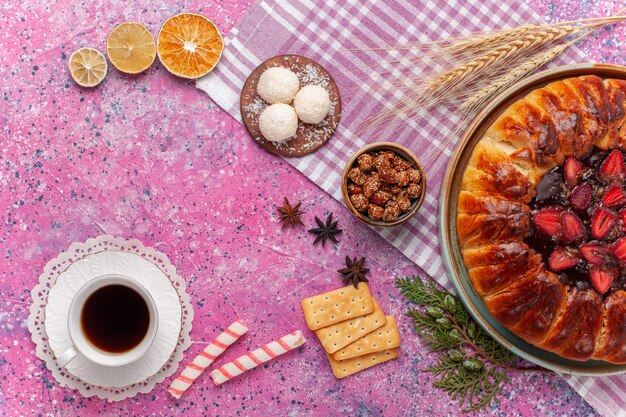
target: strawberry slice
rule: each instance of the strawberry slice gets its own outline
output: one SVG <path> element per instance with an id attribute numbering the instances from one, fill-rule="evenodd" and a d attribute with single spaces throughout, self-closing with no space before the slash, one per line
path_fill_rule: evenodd
<path id="1" fill-rule="evenodd" d="M 573 267 L 578 263 L 579 259 L 578 253 L 574 250 L 569 249 L 561 247 L 557 247 L 551 255 L 549 259 L 549 264 L 550 268 L 554 271 L 559 271 L 567 269 Z"/>
<path id="2" fill-rule="evenodd" d="M 590 271 L 590 279 L 593 286 L 600 294 L 605 294 L 610 288 L 612 284 L 617 277 L 617 271 L 613 269 L 608 269 L 592 268 Z"/>
<path id="3" fill-rule="evenodd" d="M 621 151 L 616 149 L 611 152 L 602 163 L 599 170 L 597 175 L 599 179 L 605 182 L 622 182 L 626 174 L 626 168 L 624 163 L 624 159 Z"/>
<path id="4" fill-rule="evenodd" d="M 580 253 L 585 260 L 590 263 L 594 265 L 601 266 L 605 264 L 607 260 L 608 256 L 608 248 L 603 243 L 597 242 L 591 242 L 580 246 Z"/>
<path id="5" fill-rule="evenodd" d="M 615 214 L 611 211 L 605 208 L 599 207 L 595 212 L 592 218 L 591 223 L 591 234 L 594 238 L 598 239 L 602 239 L 608 236 L 612 232 L 614 228 L 617 223 L 617 218 Z"/>
<path id="6" fill-rule="evenodd" d="M 560 216 L 560 219 L 562 230 L 563 239 L 568 243 L 576 243 L 583 239 L 586 235 L 586 231 L 581 220 L 577 215 L 570 211 L 563 211 Z"/>
<path id="7" fill-rule="evenodd" d="M 577 185 L 578 181 L 582 178 L 583 172 L 583 164 L 573 157 L 569 157 L 565 162 L 564 169 L 564 177 L 566 183 L 570 189 Z"/>
<path id="8" fill-rule="evenodd" d="M 625 234 L 626 232 L 626 210 L 622 210 L 619 214 L 619 216 L 622 222 L 622 229 Z"/>
<path id="9" fill-rule="evenodd" d="M 549 236 L 560 237 L 561 233 L 560 211 L 556 209 L 550 208 L 548 209 L 544 209 L 537 212 L 533 215 L 533 222 L 537 229 Z"/>
<path id="10" fill-rule="evenodd" d="M 622 238 L 615 242 L 615 243 L 611 248 L 615 256 L 622 264 L 626 264 L 626 238 Z"/>
<path id="11" fill-rule="evenodd" d="M 610 207 L 620 207 L 626 205 L 626 194 L 620 186 L 616 185 L 614 186 L 610 186 L 602 197 L 602 201 L 605 206 Z"/>
<path id="12" fill-rule="evenodd" d="M 585 210 L 588 208 L 593 196 L 593 190 L 591 186 L 587 184 L 583 184 L 576 187 L 572 192 L 570 196 L 570 201 L 573 207 L 578 210 Z"/>

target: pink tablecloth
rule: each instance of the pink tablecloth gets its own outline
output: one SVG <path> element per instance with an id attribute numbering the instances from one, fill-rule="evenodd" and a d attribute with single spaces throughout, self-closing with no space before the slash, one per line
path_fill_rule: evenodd
<path id="1" fill-rule="evenodd" d="M 382 84 L 379 63 L 399 58 L 397 52 L 390 53 L 385 50 L 355 50 L 394 44 L 408 39 L 433 40 L 481 30 L 487 27 L 497 28 L 514 26 L 519 22 L 536 22 L 540 19 L 529 7 L 516 1 L 425 1 L 416 6 L 411 2 L 395 0 L 375 1 L 359 1 L 263 0 L 241 19 L 226 38 L 226 47 L 221 63 L 213 72 L 197 82 L 196 86 L 206 92 L 217 104 L 240 121 L 239 94 L 250 71 L 267 58 L 284 53 L 300 54 L 314 58 L 327 68 L 338 83 L 343 101 L 341 123 L 333 139 L 321 150 L 302 158 L 288 159 L 289 163 L 338 200 L 342 201 L 340 179 L 345 163 L 355 151 L 367 143 L 389 140 L 405 145 L 424 163 L 428 180 L 428 193 L 418 214 L 405 224 L 394 228 L 378 228 L 377 232 L 443 285 L 449 285 L 439 253 L 436 218 L 441 181 L 456 140 L 453 133 L 458 121 L 446 108 L 434 108 L 417 119 L 396 120 L 393 132 L 376 129 L 355 136 L 363 121 L 395 102 L 390 95 L 382 96 L 376 86 Z M 575 49 L 570 49 L 566 59 L 562 58 L 554 64 L 584 59 Z M 404 77 L 400 71 L 392 72 L 386 70 L 385 75 L 391 83 Z"/>
<path id="2" fill-rule="evenodd" d="M 262 0 L 236 26 L 227 37 L 224 57 L 217 70 L 197 82 L 197 86 L 234 117 L 240 119 L 238 95 L 246 78 L 259 63 L 272 56 L 289 53 L 312 57 L 326 67 L 337 81 L 343 98 L 342 121 L 332 141 L 322 149 L 304 158 L 288 159 L 289 163 L 338 200 L 342 201 L 340 182 L 343 167 L 352 154 L 366 143 L 389 140 L 405 145 L 425 162 L 429 187 L 425 202 L 419 213 L 405 225 L 376 231 L 445 287 L 452 287 L 442 267 L 437 238 L 437 209 L 441 181 L 456 140 L 453 131 L 458 121 L 448 109 L 434 108 L 416 118 L 408 118 L 395 125 L 393 131 L 377 129 L 355 136 L 362 122 L 396 101 L 392 95 L 383 95 L 373 85 L 380 84 L 380 62 L 398 58 L 398 53 L 380 49 L 367 51 L 368 47 L 391 45 L 408 40 L 434 40 L 492 28 L 515 26 L 523 22 L 541 22 L 540 17 L 526 4 L 511 0 L 439 1 L 431 0 L 418 3 L 397 0 L 361 1 Z M 580 378 L 567 376 L 566 380 L 588 401 L 605 415 L 617 415 L 626 405 L 626 377 Z M 550 65 L 585 61 L 584 55 L 576 48 L 570 48 L 565 55 Z M 383 76 L 393 83 L 406 76 L 406 72 L 389 71 Z"/>
<path id="3" fill-rule="evenodd" d="M 72 51 L 88 45 L 104 51 L 107 34 L 122 21 L 142 21 L 154 35 L 165 19 L 183 10 L 202 13 L 215 21 L 224 35 L 255 2 L 251 0 L 212 1 L 200 0 L 176 1 L 24 0 L 4 2 L 0 9 L 0 130 L 0 379 L 0 415 L 87 416 L 319 416 L 459 416 L 461 410 L 447 395 L 432 387 L 432 375 L 420 371 L 435 361 L 414 333 L 409 319 L 403 316 L 407 306 L 393 285 L 395 278 L 409 274 L 423 274 L 421 270 L 290 165 L 258 147 L 239 124 L 187 81 L 172 76 L 157 62 L 140 76 L 125 76 L 111 67 L 105 81 L 96 89 L 83 89 L 74 84 L 67 71 L 67 60 Z M 46 262 L 70 245 L 104 233 L 136 239 L 165 253 L 186 280 L 195 312 L 190 359 L 236 316 L 245 319 L 252 329 L 223 359 L 230 359 L 305 324 L 298 307 L 300 298 L 339 286 L 343 257 L 367 255 L 371 285 L 385 311 L 396 316 L 403 340 L 399 359 L 338 382 L 334 379 L 321 347 L 307 330 L 308 343 L 301 349 L 216 388 L 206 374 L 177 402 L 166 391 L 168 381 L 152 391 L 118 403 L 109 403 L 60 386 L 36 355 L 26 324 L 30 299 L 29 294 Z M 512 374 L 511 384 L 505 385 L 501 403 L 478 415 L 534 416 L 549 415 L 585 417 L 597 414 L 562 378 L 554 375 Z M 311 236 L 303 228 L 281 231 L 275 208 L 284 195 L 303 202 L 305 224 L 312 225 L 315 217 L 333 212 L 343 230 L 339 245 L 313 246 Z M 535 7 L 548 17 L 574 17 L 611 6 L 608 0 L 584 1 L 579 7 L 566 0 L 534 0 Z M 599 39 L 593 56 L 604 60 L 620 58 L 618 49 Z"/>

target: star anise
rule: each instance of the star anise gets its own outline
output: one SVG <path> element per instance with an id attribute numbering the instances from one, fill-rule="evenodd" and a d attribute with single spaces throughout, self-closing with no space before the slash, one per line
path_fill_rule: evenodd
<path id="1" fill-rule="evenodd" d="M 308 230 L 309 232 L 317 235 L 313 243 L 316 244 L 321 241 L 323 246 L 329 238 L 333 243 L 338 243 L 336 235 L 341 233 L 343 231 L 337 228 L 338 221 L 332 221 L 333 214 L 331 213 L 327 218 L 325 223 L 316 216 L 315 215 L 315 220 L 317 224 L 318 228 L 313 228 Z"/>
<path id="2" fill-rule="evenodd" d="M 280 214 L 279 218 L 283 223 L 282 227 L 283 229 L 287 226 L 291 226 L 293 227 L 298 224 L 303 226 L 304 225 L 300 217 L 304 213 L 300 209 L 301 205 L 301 201 L 296 205 L 292 207 L 287 198 L 284 197 L 284 207 L 277 206 L 277 209 Z"/>
<path id="3" fill-rule="evenodd" d="M 346 264 L 348 266 L 337 271 L 345 276 L 343 278 L 343 283 L 347 285 L 351 283 L 356 289 L 359 282 L 369 282 L 365 275 L 365 274 L 369 272 L 369 269 L 364 267 L 365 258 L 363 257 L 357 260 L 357 258 L 350 259 L 350 257 L 346 256 Z"/>

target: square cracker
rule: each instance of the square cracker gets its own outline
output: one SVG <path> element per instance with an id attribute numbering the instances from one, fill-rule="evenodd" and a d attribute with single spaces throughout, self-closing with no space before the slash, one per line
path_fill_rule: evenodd
<path id="1" fill-rule="evenodd" d="M 309 329 L 316 330 L 343 321 L 356 317 L 371 313 L 374 308 L 372 298 L 367 283 L 361 282 L 356 289 L 351 285 L 332 291 L 305 299 L 301 301 L 302 309 Z"/>
<path id="2" fill-rule="evenodd" d="M 336 360 L 343 360 L 358 356 L 389 349 L 395 348 L 400 346 L 400 336 L 394 316 L 386 316 L 386 324 L 383 326 L 369 333 L 334 353 L 332 357 Z"/>
<path id="3" fill-rule="evenodd" d="M 327 353 L 333 353 L 348 345 L 369 333 L 385 325 L 386 321 L 385 315 L 375 299 L 373 299 L 374 307 L 374 311 L 369 314 L 351 319 L 317 330 L 316 333 Z"/>
<path id="4" fill-rule="evenodd" d="M 335 360 L 331 355 L 327 355 L 330 364 L 334 375 L 338 379 L 351 375 L 381 363 L 394 359 L 398 357 L 398 348 L 385 350 L 380 352 L 376 352 L 340 361 Z"/>

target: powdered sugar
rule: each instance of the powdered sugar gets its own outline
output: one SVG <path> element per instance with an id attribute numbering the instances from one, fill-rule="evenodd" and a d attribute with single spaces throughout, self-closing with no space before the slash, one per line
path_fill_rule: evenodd
<path id="1" fill-rule="evenodd" d="M 320 74 L 317 68 L 310 64 L 307 64 L 304 68 L 297 72 L 296 73 L 300 81 L 302 87 L 306 85 L 318 85 L 324 88 L 328 89 L 329 79 L 326 74 Z"/>

